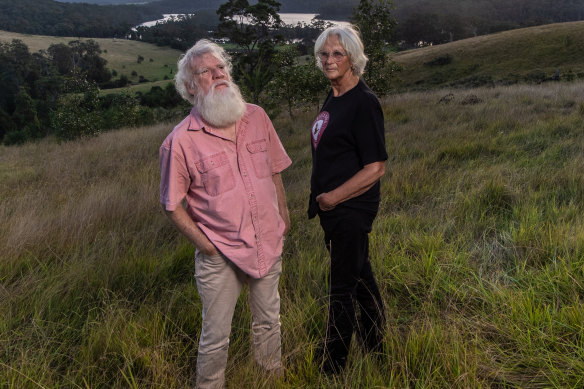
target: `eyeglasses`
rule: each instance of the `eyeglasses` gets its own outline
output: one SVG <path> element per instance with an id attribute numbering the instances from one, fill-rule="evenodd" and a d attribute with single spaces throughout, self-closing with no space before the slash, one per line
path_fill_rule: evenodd
<path id="1" fill-rule="evenodd" d="M 322 51 L 317 53 L 319 57 L 322 62 L 326 62 L 331 56 L 333 60 L 335 62 L 340 62 L 347 54 L 339 51 L 335 51 L 331 53 Z"/>
<path id="2" fill-rule="evenodd" d="M 200 76 L 204 77 L 208 77 L 209 75 L 213 74 L 214 70 L 217 70 L 223 74 L 226 74 L 226 65 L 218 65 L 214 68 L 203 68 L 199 70 L 194 72 L 194 74 Z"/>

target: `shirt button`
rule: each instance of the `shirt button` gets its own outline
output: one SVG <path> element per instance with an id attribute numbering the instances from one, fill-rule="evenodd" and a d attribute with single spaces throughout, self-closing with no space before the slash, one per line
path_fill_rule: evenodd
<path id="1" fill-rule="evenodd" d="M 247 173 L 245 172 L 243 172 L 243 176 L 246 177 L 247 175 Z"/>
<path id="2" fill-rule="evenodd" d="M 253 194 L 250 194 L 249 197 L 251 199 L 253 199 L 254 195 L 253 197 Z"/>

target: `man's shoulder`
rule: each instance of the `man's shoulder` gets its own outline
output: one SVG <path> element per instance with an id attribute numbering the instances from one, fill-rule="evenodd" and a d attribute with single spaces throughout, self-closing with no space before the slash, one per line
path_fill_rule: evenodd
<path id="1" fill-rule="evenodd" d="M 255 104 L 250 103 L 246 103 L 246 109 L 245 116 L 249 117 L 253 117 L 259 115 L 266 115 L 265 111 L 259 106 Z"/>
<path id="2" fill-rule="evenodd" d="M 176 125 L 173 129 L 167 136 L 163 142 L 161 147 L 170 148 L 174 144 L 181 141 L 183 139 L 188 136 L 188 130 L 191 122 L 192 116 L 190 113 L 188 116 L 183 119 L 180 123 Z"/>

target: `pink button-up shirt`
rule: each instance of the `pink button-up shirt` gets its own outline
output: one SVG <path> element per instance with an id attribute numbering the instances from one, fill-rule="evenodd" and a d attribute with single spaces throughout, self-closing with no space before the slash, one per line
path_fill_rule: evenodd
<path id="1" fill-rule="evenodd" d="M 203 122 L 195 109 L 172 131 L 164 141 L 159 151 L 161 172 L 160 199 L 168 211 L 174 211 L 186 198 L 186 210 L 197 225 L 215 246 L 221 252 L 243 271 L 255 278 L 264 277 L 281 254 L 285 224 L 279 213 L 276 190 L 271 177 L 289 166 L 291 162 L 282 145 L 269 118 L 261 107 L 247 103 L 246 113 L 236 123 L 236 144 L 225 138 L 221 132 Z"/>

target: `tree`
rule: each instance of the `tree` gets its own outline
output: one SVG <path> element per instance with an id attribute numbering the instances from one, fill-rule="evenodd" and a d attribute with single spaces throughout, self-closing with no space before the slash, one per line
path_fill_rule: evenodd
<path id="1" fill-rule="evenodd" d="M 6 134 L 11 132 L 15 130 L 15 126 L 10 115 L 1 107 L 0 108 L 0 142 L 3 142 Z"/>
<path id="2" fill-rule="evenodd" d="M 41 126 L 38 118 L 34 101 L 22 87 L 16 95 L 16 108 L 12 116 L 12 121 L 14 124 L 15 130 L 6 133 L 4 140 L 6 144 L 18 144 L 23 143 L 28 139 L 38 138 L 45 135 L 41 133 Z"/>
<path id="3" fill-rule="evenodd" d="M 398 66 L 389 59 L 387 49 L 392 39 L 393 29 L 395 22 L 391 15 L 393 8 L 393 4 L 392 0 L 361 0 L 358 6 L 355 10 L 352 16 L 351 21 L 359 28 L 364 45 L 365 53 L 369 59 L 364 75 L 364 79 L 374 92 L 379 95 L 384 95 L 389 92 L 391 78 Z"/>
<path id="4" fill-rule="evenodd" d="M 278 66 L 278 70 L 268 87 L 268 91 L 271 97 L 279 101 L 284 100 L 287 104 L 289 116 L 293 118 L 293 108 L 302 104 L 313 104 L 319 109 L 319 97 L 322 96 L 330 84 L 315 64 L 314 61 L 309 59 L 307 63 L 299 64 L 298 60 L 300 53 L 299 49 L 294 45 L 288 45 L 279 51 L 275 59 Z"/>
<path id="5" fill-rule="evenodd" d="M 99 92 L 97 86 L 84 81 L 76 80 L 78 84 L 75 88 L 71 87 L 71 90 L 78 88 L 85 91 L 82 95 L 78 93 L 71 93 L 61 96 L 58 107 L 53 113 L 51 120 L 51 124 L 55 134 L 59 140 L 70 140 L 82 137 L 96 136 L 100 131 Z"/>
<path id="6" fill-rule="evenodd" d="M 254 103 L 258 103 L 261 94 L 273 76 L 275 70 L 274 61 L 275 45 L 283 40 L 275 33 L 282 23 L 278 13 L 281 4 L 274 0 L 260 0 L 255 4 L 251 6 L 247 0 L 229 0 L 228 2 L 220 6 L 217 12 L 220 22 L 218 29 L 219 36 L 226 36 L 239 47 L 239 52 L 235 53 L 235 68 L 234 77 L 239 80 L 243 92 L 249 95 Z"/>
<path id="7" fill-rule="evenodd" d="M 51 44 L 47 50 L 60 75 L 67 75 L 73 72 L 74 67 L 73 56 L 73 52 L 71 47 L 62 43 L 56 44 Z"/>

